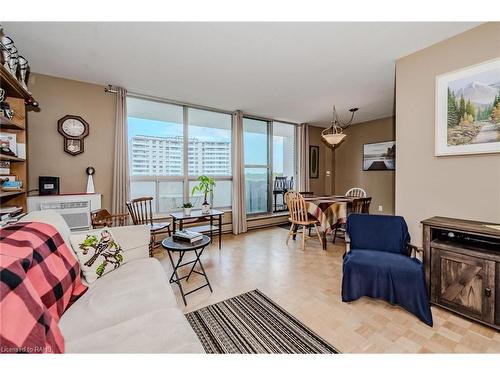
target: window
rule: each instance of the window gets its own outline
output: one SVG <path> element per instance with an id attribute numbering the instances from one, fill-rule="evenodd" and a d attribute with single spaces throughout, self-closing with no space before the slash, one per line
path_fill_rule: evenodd
<path id="1" fill-rule="evenodd" d="M 273 143 L 272 147 L 273 153 L 272 168 L 272 180 L 274 181 L 276 177 L 286 177 L 289 188 L 293 189 L 296 185 L 296 169 L 295 165 L 296 161 L 295 140 L 295 125 L 287 123 L 278 122 L 274 121 L 272 125 L 273 137 Z M 283 207 L 284 194 L 273 195 L 273 199 L 276 199 L 277 207 Z"/>
<path id="2" fill-rule="evenodd" d="M 265 121 L 248 118 L 243 118 L 244 138 L 245 179 L 246 195 L 246 210 L 248 214 L 269 212 L 269 173 L 270 169 L 269 160 L 269 122 Z"/>
<path id="3" fill-rule="evenodd" d="M 183 155 L 182 151 L 183 139 L 183 108 L 180 106 L 134 98 L 127 98 L 128 116 L 128 127 L 130 170 L 130 176 L 183 176 Z M 157 149 L 168 152 L 170 158 L 158 158 Z"/>
<path id="4" fill-rule="evenodd" d="M 244 144 L 246 196 L 246 208 L 248 214 L 271 212 L 274 205 L 273 199 L 277 199 L 277 205 L 282 206 L 283 195 L 272 195 L 272 186 L 275 177 L 286 177 L 288 182 L 295 186 L 296 181 L 295 128 L 294 124 L 272 121 L 267 121 L 249 118 L 244 118 L 243 122 L 244 130 Z"/>
<path id="5" fill-rule="evenodd" d="M 184 202 L 191 201 L 195 207 L 201 207 L 204 197 L 200 194 L 191 195 L 192 187 L 197 183 L 196 178 L 203 174 L 213 177 L 216 181 L 214 193 L 210 198 L 213 207 L 223 208 L 231 206 L 232 181 L 231 156 L 231 132 L 232 120 L 229 114 L 211 111 L 132 97 L 127 97 L 128 115 L 129 162 L 131 191 L 131 198 L 142 196 L 154 196 L 154 212 L 164 213 L 179 209 Z"/>
<path id="6" fill-rule="evenodd" d="M 200 175 L 206 175 L 215 179 L 216 183 L 213 194 L 209 199 L 213 207 L 231 207 L 232 197 L 232 168 L 231 159 L 232 155 L 231 142 L 231 138 L 232 120 L 229 114 L 222 113 L 192 108 L 188 108 L 188 132 L 189 136 L 188 153 L 189 195 L 191 195 L 192 188 L 197 184 L 196 178 Z M 195 208 L 200 208 L 203 202 L 203 194 L 198 192 L 191 196 L 190 200 Z"/>

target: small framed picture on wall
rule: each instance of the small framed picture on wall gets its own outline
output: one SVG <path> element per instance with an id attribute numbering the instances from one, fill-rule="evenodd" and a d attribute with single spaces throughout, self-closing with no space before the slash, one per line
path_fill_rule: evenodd
<path id="1" fill-rule="evenodd" d="M 386 141 L 388 142 L 369 143 L 363 145 L 363 171 L 374 171 L 391 170 L 395 170 L 395 158 L 396 148 L 395 141 Z"/>
<path id="2" fill-rule="evenodd" d="M 310 147 L 309 145 L 309 170 L 310 178 L 315 178 L 313 179 L 319 178 L 319 146 L 315 146 L 311 145 Z"/>

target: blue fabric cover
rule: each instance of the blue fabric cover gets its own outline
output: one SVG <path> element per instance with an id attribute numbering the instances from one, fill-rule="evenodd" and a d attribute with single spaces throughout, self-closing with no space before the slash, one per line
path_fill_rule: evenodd
<path id="1" fill-rule="evenodd" d="M 347 231 L 351 238 L 351 243 L 355 244 L 345 256 L 343 261 L 342 302 L 354 301 L 364 296 L 385 300 L 390 303 L 399 305 L 415 315 L 431 327 L 433 323 L 425 281 L 423 265 L 418 259 L 412 258 L 407 255 L 406 246 L 410 239 L 405 221 L 402 217 L 390 216 L 355 214 L 350 214 L 347 223 Z M 373 246 L 369 244 L 372 239 Z M 361 230 L 363 226 L 367 230 Z"/>
<path id="2" fill-rule="evenodd" d="M 380 251 L 391 252 L 403 254 L 407 255 L 407 245 L 410 241 L 407 225 L 403 217 L 399 216 L 359 214 L 350 214 L 347 221 L 346 229 L 351 239 L 351 249 L 370 249 Z"/>

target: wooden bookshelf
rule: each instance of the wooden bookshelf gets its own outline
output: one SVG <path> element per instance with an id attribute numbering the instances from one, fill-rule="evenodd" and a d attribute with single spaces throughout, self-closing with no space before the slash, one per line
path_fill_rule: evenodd
<path id="1" fill-rule="evenodd" d="M 2 129 L 17 130 L 24 130 L 24 128 L 20 125 L 16 123 L 12 120 L 7 118 L 0 115 L 0 127 L 1 125 Z"/>
<path id="2" fill-rule="evenodd" d="M 24 189 L 17 191 L 0 191 L 0 197 L 3 198 L 11 197 L 26 193 L 26 190 Z"/>
<path id="3" fill-rule="evenodd" d="M 14 111 L 14 115 L 12 120 L 0 115 L 0 132 L 12 133 L 16 134 L 16 142 L 26 144 L 26 160 L 18 157 L 0 154 L 0 161 L 6 161 L 10 162 L 10 175 L 16 176 L 16 180 L 22 181 L 23 185 L 22 190 L 14 191 L 0 191 L 0 205 L 11 206 L 15 205 L 23 207 L 23 211 L 26 212 L 27 206 L 28 165 L 27 146 L 27 134 L 26 111 L 25 101 L 32 98 L 31 94 L 23 88 L 19 81 L 14 77 L 0 64 L 0 87 L 6 91 L 6 100 Z"/>
<path id="4" fill-rule="evenodd" d="M 18 156 L 13 156 L 0 154 L 0 161 L 4 161 L 19 162 L 24 162 L 27 160 L 17 157 Z M 4 130 L 2 127 L 2 131 Z"/>
<path id="5" fill-rule="evenodd" d="M 6 96 L 16 98 L 21 98 L 27 100 L 32 97 L 30 93 L 24 89 L 20 82 L 14 77 L 7 70 L 4 66 L 0 64 L 0 68 L 1 86 L 6 92 Z"/>

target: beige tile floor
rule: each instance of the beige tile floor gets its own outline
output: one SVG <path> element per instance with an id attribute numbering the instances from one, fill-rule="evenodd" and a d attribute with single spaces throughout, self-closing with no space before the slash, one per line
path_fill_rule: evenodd
<path id="1" fill-rule="evenodd" d="M 172 285 L 179 306 L 188 312 L 254 289 L 260 290 L 342 352 L 347 353 L 473 353 L 500 353 L 500 333 L 487 327 L 462 318 L 443 309 L 432 307 L 434 327 L 429 327 L 404 310 L 381 301 L 366 298 L 350 303 L 343 303 L 340 296 L 342 255 L 344 251 L 344 245 L 341 239 L 334 247 L 330 241 L 327 252 L 322 250 L 317 239 L 308 240 L 306 251 L 300 250 L 300 241 L 290 241 L 288 248 L 285 244 L 287 231 L 278 227 L 255 230 L 239 236 L 227 235 L 223 236 L 223 248 L 219 251 L 216 243 L 205 249 L 202 260 L 213 289 L 213 294 L 206 288 L 187 296 L 188 305 L 184 307 L 177 285 Z M 188 290 L 202 284 L 202 276 L 195 275 L 184 287 Z M 168 257 L 159 255 L 160 260 L 170 276 L 171 266 Z"/>

